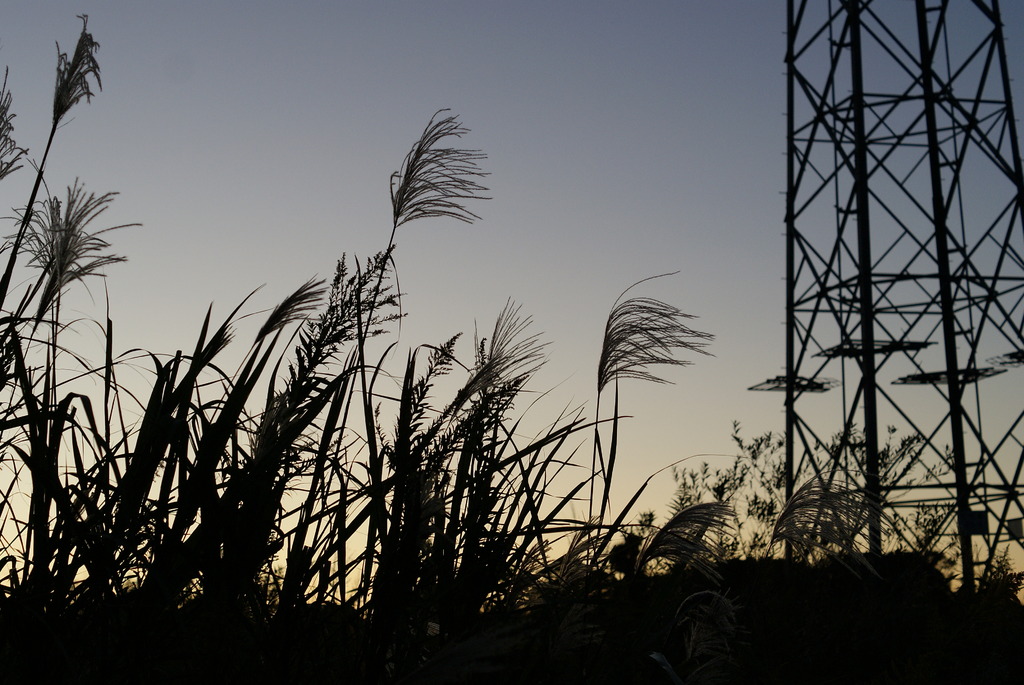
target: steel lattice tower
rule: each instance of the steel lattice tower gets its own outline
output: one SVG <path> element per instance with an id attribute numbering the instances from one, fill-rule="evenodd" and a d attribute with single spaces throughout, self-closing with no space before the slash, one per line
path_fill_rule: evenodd
<path id="1" fill-rule="evenodd" d="M 788 0 L 788 101 L 786 373 L 754 388 L 785 391 L 788 488 L 800 477 L 838 467 L 861 484 L 869 495 L 889 507 L 913 507 L 928 502 L 949 504 L 944 530 L 959 535 L 965 582 L 974 582 L 974 542 L 986 564 L 1006 542 L 1021 543 L 1024 449 L 1024 385 L 1024 344 L 1024 185 L 998 0 Z M 900 461 L 887 445 L 891 426 L 896 436 L 916 436 Z M 873 552 L 882 549 L 877 521 L 868 534 Z"/>

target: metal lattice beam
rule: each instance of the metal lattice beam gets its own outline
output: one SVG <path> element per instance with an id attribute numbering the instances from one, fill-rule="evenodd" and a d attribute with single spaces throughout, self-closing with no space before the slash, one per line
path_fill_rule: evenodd
<path id="1" fill-rule="evenodd" d="M 892 507 L 942 500 L 954 506 L 948 530 L 960 536 L 966 582 L 973 579 L 972 543 L 980 540 L 983 564 L 1007 541 L 1021 543 L 1019 519 L 1024 518 L 1024 401 L 1018 389 L 1024 343 L 1024 185 L 998 0 L 788 0 L 787 331 L 787 374 L 755 387 L 786 391 L 788 491 L 800 476 L 838 467 L 862 484 L 869 496 Z M 919 437 L 918 448 L 899 465 L 888 464 L 882 425 Z M 869 534 L 873 551 L 881 550 L 880 531 L 874 526 Z M 821 448 L 838 440 L 838 449 L 824 455 Z"/>

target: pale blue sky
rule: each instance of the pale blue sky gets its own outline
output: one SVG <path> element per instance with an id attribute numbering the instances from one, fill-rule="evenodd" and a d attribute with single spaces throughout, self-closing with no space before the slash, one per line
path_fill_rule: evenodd
<path id="1" fill-rule="evenodd" d="M 545 419 L 564 404 L 592 403 L 598 350 L 607 311 L 623 287 L 652 274 L 681 271 L 642 290 L 700 317 L 695 326 L 718 336 L 708 356 L 670 374 L 675 386 L 623 385 L 623 410 L 636 415 L 624 433 L 623 487 L 636 486 L 647 474 L 691 453 L 731 452 L 731 420 L 743 421 L 749 434 L 782 427 L 781 394 L 747 392 L 748 386 L 783 372 L 785 119 L 785 3 L 781 0 L 627 2 L 38 2 L 6 1 L 0 9 L 0 63 L 9 65 L 17 142 L 40 155 L 49 121 L 56 47 L 72 50 L 81 26 L 75 14 L 88 13 L 105 89 L 59 132 L 47 171 L 54 192 L 79 177 L 94 192 L 121 191 L 107 221 L 144 224 L 114 237 L 115 248 L 131 260 L 108 270 L 118 349 L 141 347 L 164 353 L 191 346 L 209 301 L 222 316 L 260 284 L 252 309 L 271 306 L 313 274 L 329 275 L 342 251 L 366 256 L 384 246 L 390 229 L 388 178 L 435 110 L 450 106 L 473 132 L 464 143 L 486 151 L 492 200 L 473 207 L 483 218 L 474 226 L 439 220 L 406 225 L 398 237 L 398 262 L 408 316 L 403 328 L 402 348 L 489 326 L 509 296 L 521 304 L 550 342 L 550 362 L 533 387 L 558 387 L 536 418 Z M 0 205 L 13 208 L 26 199 L 32 177 L 23 172 L 0 187 Z M 667 475 L 654 488 L 648 506 L 658 506 L 672 489 Z M 1012 73 L 1024 74 L 1023 49 L 1009 43 Z M 85 315 L 103 316 L 84 302 Z"/>

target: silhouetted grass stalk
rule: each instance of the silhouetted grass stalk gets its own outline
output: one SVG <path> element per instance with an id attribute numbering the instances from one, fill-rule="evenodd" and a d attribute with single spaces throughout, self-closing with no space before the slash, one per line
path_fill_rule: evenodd
<path id="1" fill-rule="evenodd" d="M 619 380 L 624 379 L 635 379 L 658 383 L 669 383 L 668 379 L 653 372 L 652 366 L 685 366 L 693 362 L 675 356 L 681 351 L 709 354 L 704 348 L 714 336 L 691 328 L 684 323 L 694 318 L 673 306 L 652 298 L 642 297 L 623 299 L 632 289 L 646 282 L 674 274 L 663 274 L 638 281 L 622 292 L 616 300 L 607 319 L 600 355 L 597 377 L 596 419 L 599 423 L 602 392 L 610 385 L 614 385 L 614 404 L 611 419 L 611 435 L 606 454 L 602 444 L 599 427 L 595 427 L 592 467 L 594 481 L 600 473 L 602 487 L 598 518 L 604 519 L 610 499 L 610 491 L 618 450 L 619 406 Z M 592 480 L 590 497 L 592 507 L 594 498 L 594 485 Z"/>

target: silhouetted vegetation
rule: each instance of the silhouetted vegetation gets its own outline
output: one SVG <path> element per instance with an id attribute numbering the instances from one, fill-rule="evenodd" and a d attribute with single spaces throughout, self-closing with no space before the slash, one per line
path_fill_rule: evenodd
<path id="1" fill-rule="evenodd" d="M 703 353 L 712 336 L 688 327 L 689 315 L 657 299 L 622 296 L 612 305 L 601 350 L 596 399 L 612 390 L 610 413 L 559 415 L 544 432 L 524 440 L 517 400 L 544 359 L 544 344 L 518 306 L 508 302 L 488 335 L 473 342 L 470 360 L 461 360 L 458 335 L 402 353 L 389 340 L 402 313 L 395 281 L 398 230 L 411 220 L 476 220 L 471 204 L 484 198 L 482 153 L 457 146 L 468 130 L 447 110 L 436 113 L 391 179 L 392 225 L 385 249 L 363 261 L 341 258 L 330 281 L 306 281 L 266 315 L 232 373 L 222 361 L 235 340 L 244 302 L 221 322 L 207 312 L 190 352 L 115 352 L 112 322 L 64 321 L 60 303 L 66 291 L 124 259 L 110 251 L 109 228 L 95 228 L 114 195 L 94 195 L 76 180 L 63 198 L 40 198 L 50 145 L 67 113 L 100 88 L 97 48 L 84 20 L 73 55 L 59 54 L 52 127 L 30 196 L 3 248 L 7 258 L 0 295 L 0 682 L 435 683 L 1004 682 L 1022 666 L 1014 644 L 1024 632 L 1017 595 L 1023 578 L 1003 563 L 972 596 L 954 595 L 931 545 L 870 561 L 859 552 L 870 507 L 862 494 L 836 475 L 808 479 L 789 502 L 779 500 L 769 437 L 738 445 L 743 456 L 729 472 L 677 471 L 680 490 L 665 522 L 631 513 L 644 488 L 616 510 L 609 495 L 618 457 L 619 380 L 664 381 L 660 370 L 688 362 L 680 353 Z M 14 143 L 10 92 L 0 88 L 0 179 L 25 166 L 27 152 Z M 69 328 L 87 325 L 103 331 L 104 358 L 88 360 L 64 344 Z M 148 366 L 151 381 L 143 393 L 118 380 L 126 364 Z M 794 560 L 776 558 L 788 544 Z M 743 505 L 739 522 L 729 502 Z"/>

